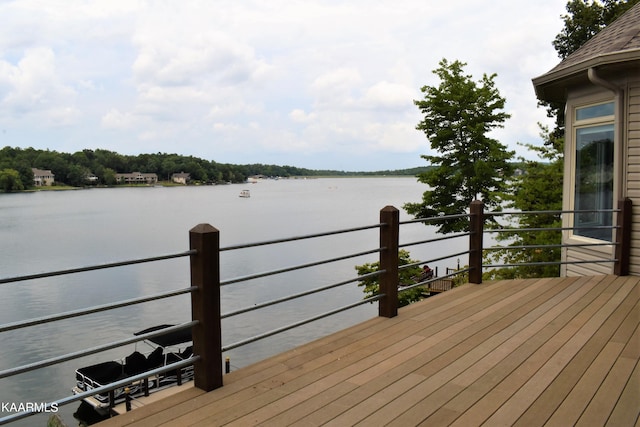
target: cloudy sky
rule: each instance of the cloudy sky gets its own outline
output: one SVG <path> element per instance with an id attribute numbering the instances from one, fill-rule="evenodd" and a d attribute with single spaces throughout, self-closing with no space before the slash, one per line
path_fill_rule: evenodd
<path id="1" fill-rule="evenodd" d="M 506 109 L 512 116 L 505 127 L 491 135 L 522 153 L 516 142 L 540 144 L 538 122 L 549 123 L 542 108 L 538 110 L 531 79 L 548 71 L 559 61 L 550 42 L 562 28 L 561 15 L 565 13 L 566 0 L 404 0 L 388 1 L 354 0 L 257 1 L 189 0 L 0 0 L 0 146 L 31 147 L 65 152 L 101 148 L 128 154 L 165 152 L 191 155 L 227 164 L 267 163 L 319 169 L 370 170 L 409 168 L 426 164 L 419 156 L 430 151 L 426 137 L 414 128 L 422 116 L 412 100 L 421 98 L 420 87 L 439 83 L 432 72 L 442 58 L 467 62 L 466 71 L 479 81 L 483 73 L 497 73 L 497 87 L 507 100 Z"/>

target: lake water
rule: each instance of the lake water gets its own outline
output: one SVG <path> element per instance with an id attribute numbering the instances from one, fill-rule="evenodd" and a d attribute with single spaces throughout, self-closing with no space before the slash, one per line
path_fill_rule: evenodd
<path id="1" fill-rule="evenodd" d="M 265 180 L 256 184 L 190 187 L 121 188 L 11 194 L 0 194 L 0 277 L 8 277 L 181 252 L 188 249 L 188 230 L 200 223 L 209 223 L 220 230 L 221 247 L 375 224 L 379 223 L 379 209 L 391 204 L 401 209 L 401 220 L 411 219 L 401 208 L 404 203 L 419 201 L 426 187 L 414 178 L 322 178 L 318 179 Z M 172 260 L 11 284 L 0 285 L 0 324 L 188 287 L 189 283 L 188 258 Z M 190 320 L 188 295 L 3 334 L 0 350 L 0 371 L 131 336 L 135 331 L 161 323 L 176 323 Z M 349 234 L 221 253 L 221 279 L 224 280 L 378 248 L 378 229 Z M 376 254 L 322 266 L 226 286 L 222 290 L 222 312 L 226 313 L 261 302 L 356 277 L 354 266 L 377 260 Z M 358 301 L 364 296 L 356 283 L 223 321 L 223 346 Z M 71 394 L 75 368 L 123 356 L 130 350 L 120 348 L 0 381 L 0 402 L 49 402 Z M 226 353 L 235 369 L 377 315 L 377 306 L 369 304 Z M 435 248 L 409 247 L 413 259 L 427 260 L 467 249 L 466 239 L 441 242 Z M 401 228 L 401 244 L 435 237 L 435 229 L 417 224 Z M 76 423 L 72 416 L 77 404 L 63 406 L 59 412 L 70 426 Z M 18 425 L 44 425 L 45 415 L 22 420 Z M 432 263 L 442 271 L 447 267 L 455 267 L 456 259 Z M 242 189 L 250 189 L 251 198 L 238 198 Z"/>

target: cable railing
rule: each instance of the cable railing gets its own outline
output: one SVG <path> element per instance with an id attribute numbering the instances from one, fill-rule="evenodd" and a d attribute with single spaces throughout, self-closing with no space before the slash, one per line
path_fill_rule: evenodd
<path id="1" fill-rule="evenodd" d="M 248 281 L 256 279 L 295 271 L 317 266 L 323 265 L 357 257 L 378 253 L 382 249 L 379 248 L 371 250 L 365 251 L 333 258 L 288 267 L 265 272 L 230 279 L 220 282 L 221 286 Z M 256 246 L 248 245 L 245 248 L 257 247 Z"/>
<path id="2" fill-rule="evenodd" d="M 188 287 L 46 316 L 12 322 L 0 326 L 0 333 L 21 330 L 35 326 L 175 297 L 186 294 L 191 296 L 192 321 L 138 335 L 131 338 L 100 344 L 90 348 L 0 371 L 0 379 L 18 375 L 178 331 L 190 330 L 193 347 L 192 354 L 184 360 L 170 363 L 87 390 L 51 403 L 55 405 L 62 405 L 89 398 L 100 393 L 108 393 L 111 408 L 114 391 L 141 381 L 145 384 L 155 376 L 192 367 L 194 386 L 207 391 L 223 386 L 222 353 L 369 303 L 377 302 L 379 316 L 394 317 L 398 309 L 398 293 L 421 287 L 431 287 L 436 281 L 451 280 L 464 274 L 470 283 L 481 283 L 483 270 L 494 268 L 506 268 L 527 265 L 560 265 L 568 263 L 614 263 L 614 274 L 628 274 L 628 241 L 631 206 L 628 200 L 608 212 L 617 215 L 616 225 L 606 227 L 617 234 L 614 242 L 599 242 L 587 241 L 581 244 L 523 245 L 484 247 L 483 237 L 492 233 L 505 233 L 577 230 L 573 227 L 515 229 L 511 228 L 484 228 L 487 219 L 505 215 L 572 215 L 583 211 L 498 212 L 485 213 L 481 203 L 472 203 L 469 213 L 418 219 L 400 222 L 398 210 L 390 205 L 381 210 L 379 223 L 365 226 L 225 247 L 219 245 L 219 231 L 208 224 L 200 224 L 189 231 L 190 250 L 173 254 L 1 279 L 0 284 L 18 284 L 24 281 L 143 263 L 157 262 L 182 257 L 190 257 L 191 283 Z M 380 242 L 378 247 L 253 274 L 221 280 L 220 253 L 305 240 L 314 240 L 337 235 L 356 233 L 374 229 L 378 229 Z M 350 277 L 344 277 L 337 281 L 224 313 L 220 309 L 221 287 L 257 279 L 363 257 L 377 255 L 380 267 L 376 272 Z M 377 280 L 379 285 L 377 294 L 290 323 L 232 343 L 222 343 L 222 320 L 241 315 L 362 281 L 368 279 Z M 612 257 L 585 261 L 578 260 L 511 264 L 490 264 L 483 261 L 483 254 L 493 251 L 541 249 L 552 247 L 565 248 L 612 246 L 615 250 Z M 469 218 L 469 231 L 462 232 L 400 244 L 400 228 L 414 224 L 436 225 L 443 220 Z M 464 238 L 469 240 L 469 250 L 443 254 L 400 266 L 398 256 L 400 248 L 436 245 L 442 241 Z M 442 276 L 416 280 L 408 285 L 399 283 L 399 272 L 426 264 L 465 256 L 469 259 L 468 265 Z M 1 425 L 41 412 L 42 408 L 28 410 L 0 418 Z M 144 392 L 149 393 L 149 385 L 144 385 Z"/>
<path id="3" fill-rule="evenodd" d="M 70 311 L 58 314 L 29 319 L 0 325 L 0 333 L 23 328 L 82 316 L 116 309 L 158 300 L 165 299 L 185 294 L 190 293 L 196 289 L 194 286 L 189 288 L 170 291 L 144 297 L 134 298 L 112 303 L 94 306 L 89 308 Z"/>
<path id="4" fill-rule="evenodd" d="M 559 232 L 569 231 L 574 232 L 588 230 L 600 230 L 617 233 L 616 238 L 611 241 L 585 241 L 578 243 L 557 243 L 538 245 L 499 245 L 483 248 L 484 252 L 553 249 L 570 249 L 583 248 L 614 247 L 616 250 L 613 257 L 591 258 L 587 260 L 563 260 L 491 264 L 483 262 L 482 269 L 489 269 L 529 266 L 534 267 L 606 263 L 615 264 L 616 269 L 628 271 L 628 262 L 629 251 L 623 248 L 628 242 L 630 230 L 624 229 L 624 225 L 631 213 L 631 203 L 629 199 L 621 201 L 617 209 L 592 210 L 572 210 L 495 212 L 484 213 L 484 216 L 494 218 L 508 216 L 515 217 L 525 215 L 554 215 L 560 217 L 564 215 L 575 215 L 595 213 L 618 215 L 617 225 L 566 226 L 554 227 L 490 228 L 482 231 L 488 234 L 516 234 L 542 232 Z M 628 258 L 623 261 L 623 256 Z"/>
<path id="5" fill-rule="evenodd" d="M 216 268 L 215 276 L 219 279 L 219 253 L 326 237 L 378 228 L 383 224 L 371 225 L 232 246 L 215 249 L 215 256 L 211 258 L 210 247 L 198 247 L 199 238 L 211 231 L 217 234 L 217 230 L 210 227 L 204 227 L 204 233 L 192 230 L 189 235 L 195 236 L 190 250 L 174 254 L 157 256 L 20 276 L 0 278 L 0 284 L 16 284 L 30 280 L 40 279 L 165 260 L 181 257 L 191 257 L 191 270 L 195 277 L 190 287 L 90 307 L 51 315 L 12 322 L 0 326 L 0 333 L 19 330 L 31 327 L 79 317 L 173 297 L 185 294 L 192 294 L 192 299 L 202 301 L 202 285 L 206 282 L 212 266 Z M 74 352 L 0 371 L 0 379 L 22 374 L 138 342 L 185 328 L 203 329 L 196 327 L 205 319 L 197 319 L 194 314 L 194 320 L 188 323 L 166 328 L 162 330 L 104 344 Z M 122 388 L 141 380 L 186 366 L 196 365 L 204 361 L 203 356 L 195 350 L 194 355 L 187 360 L 150 370 L 145 373 L 127 377 L 50 403 L 48 407 L 71 403 L 103 393 L 113 394 L 113 390 Z M 248 281 L 379 253 L 383 248 L 375 248 L 370 250 L 349 254 L 221 281 L 217 280 L 217 286 L 225 286 Z M 239 342 L 228 344 L 220 347 L 217 352 L 228 351 L 364 304 L 375 302 L 384 296 L 380 295 L 375 297 L 356 301 L 344 306 L 286 325 Z M 362 277 L 354 277 L 333 283 L 285 297 L 224 313 L 219 313 L 217 319 L 221 320 L 353 283 L 358 281 Z M 0 425 L 24 418 L 41 411 L 44 408 L 37 408 L 0 418 Z M 210 341 L 193 336 L 194 348 L 198 347 L 196 343 Z M 206 370 L 211 372 L 210 365 L 217 365 L 209 360 Z M 385 273 L 381 271 L 368 275 L 372 277 Z M 199 312 L 211 312 L 209 305 Z M 206 346 L 199 352 L 207 354 Z"/>
<path id="6" fill-rule="evenodd" d="M 362 299 L 338 308 L 256 335 L 240 341 L 222 346 L 222 352 L 229 351 L 304 325 L 348 310 L 369 303 L 377 301 L 384 296 L 379 295 L 374 297 Z M 231 312 L 221 314 L 221 320 L 259 310 L 293 300 L 357 282 L 366 277 L 374 277 L 379 276 L 385 272 L 383 270 L 363 276 L 353 277 L 337 282 L 272 300 L 237 309 Z M 379 253 L 386 248 L 383 247 L 368 250 L 311 262 L 225 280 L 220 282 L 220 286 L 224 286 L 280 274 L 296 271 L 346 260 Z M 221 248 L 219 252 L 252 248 L 257 247 L 332 236 L 380 228 L 386 224 L 374 224 L 366 226 L 343 229 L 327 232 L 310 234 L 266 241 L 232 246 Z"/>
<path id="7" fill-rule="evenodd" d="M 0 284 L 31 280 L 35 279 L 46 278 L 63 275 L 113 268 L 165 260 L 189 256 L 195 253 L 191 250 L 183 252 L 146 258 L 123 261 L 75 268 L 50 272 L 33 274 L 6 278 L 0 278 Z"/>

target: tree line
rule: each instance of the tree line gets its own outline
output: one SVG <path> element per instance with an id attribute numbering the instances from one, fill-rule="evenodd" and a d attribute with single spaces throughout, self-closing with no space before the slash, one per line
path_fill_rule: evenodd
<path id="1" fill-rule="evenodd" d="M 170 180 L 172 174 L 182 172 L 189 173 L 192 182 L 205 184 L 232 183 L 245 182 L 249 176 L 260 175 L 271 177 L 321 176 L 415 175 L 425 170 L 425 167 L 391 171 L 363 172 L 352 172 L 333 170 L 315 170 L 290 166 L 259 164 L 238 165 L 211 161 L 196 157 L 165 153 L 126 155 L 103 149 L 85 149 L 71 154 L 62 152 L 30 148 L 22 148 L 6 146 L 0 150 L 0 191 L 20 191 L 33 187 L 33 177 L 32 168 L 50 170 L 55 176 L 55 183 L 76 187 L 92 185 L 102 185 L 109 186 L 117 184 L 116 174 L 134 172 L 155 173 L 160 181 Z"/>

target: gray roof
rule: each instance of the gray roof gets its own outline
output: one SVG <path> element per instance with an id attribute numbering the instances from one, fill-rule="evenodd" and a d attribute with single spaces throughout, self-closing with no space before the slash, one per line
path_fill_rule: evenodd
<path id="1" fill-rule="evenodd" d="M 34 177 L 49 176 L 54 176 L 54 174 L 50 171 L 52 170 L 46 170 L 35 168 L 31 168 L 33 173 Z"/>
<path id="2" fill-rule="evenodd" d="M 588 83 L 587 69 L 594 67 L 599 70 L 615 72 L 617 70 L 638 68 L 640 71 L 640 3 L 638 3 L 615 21 L 606 27 L 544 75 L 533 79 L 533 82 L 538 98 L 546 100 L 564 100 L 565 93 L 564 88 L 573 84 Z"/>

